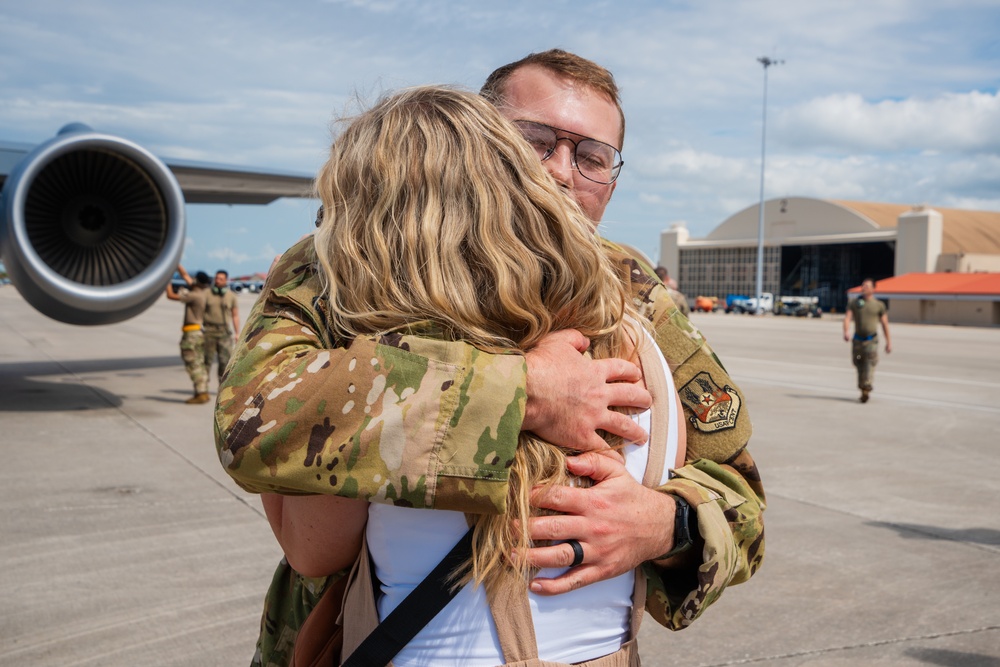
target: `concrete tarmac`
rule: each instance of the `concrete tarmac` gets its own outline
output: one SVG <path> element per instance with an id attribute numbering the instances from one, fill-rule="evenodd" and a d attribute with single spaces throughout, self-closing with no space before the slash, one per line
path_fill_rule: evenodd
<path id="1" fill-rule="evenodd" d="M 1000 330 L 892 324 L 894 352 L 881 358 L 871 402 L 860 405 L 839 316 L 818 320 L 697 313 L 693 316 L 747 395 L 756 433 L 751 446 L 768 490 L 766 559 L 755 578 L 731 589 L 691 627 L 675 634 L 661 629 L 647 617 L 641 633 L 644 665 L 698 667 L 752 664 L 778 666 L 1000 666 Z M 185 406 L 191 387 L 178 357 L 180 305 L 162 300 L 137 318 L 115 325 L 87 329 L 60 324 L 34 312 L 10 286 L 0 287 L 0 451 L 0 666 L 243 666 L 252 658 L 264 592 L 280 554 L 256 498 L 238 489 L 215 459 L 210 405 Z M 242 314 L 249 312 L 252 296 L 240 296 Z"/>

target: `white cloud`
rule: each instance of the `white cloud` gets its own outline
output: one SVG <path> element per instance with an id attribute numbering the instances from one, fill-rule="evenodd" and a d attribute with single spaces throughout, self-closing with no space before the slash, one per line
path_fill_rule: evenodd
<path id="1" fill-rule="evenodd" d="M 377 14 L 385 14 L 396 11 L 400 8 L 400 4 L 399 0 L 324 0 L 325 3 L 370 11 Z"/>
<path id="2" fill-rule="evenodd" d="M 730 157 L 697 150 L 691 147 L 686 146 L 677 148 L 641 160 L 636 169 L 638 178 L 645 180 L 651 179 L 677 182 L 680 178 L 686 181 L 712 181 L 723 189 L 734 183 L 743 183 L 753 180 L 753 172 L 747 159 Z"/>
<path id="3" fill-rule="evenodd" d="M 811 100 L 776 114 L 774 135 L 784 148 L 794 147 L 799 150 L 813 150 L 824 147 L 840 151 L 862 151 L 866 152 L 897 151 L 1000 152 L 1000 94 L 972 90 L 967 93 L 944 93 L 935 97 L 870 102 L 857 94 L 837 94 Z"/>
<path id="4" fill-rule="evenodd" d="M 269 261 L 278 253 L 270 243 L 263 243 L 256 252 L 250 254 L 236 250 L 232 247 L 219 247 L 207 252 L 206 256 L 213 259 L 217 259 L 235 263 L 244 263 L 250 260 L 257 260 L 261 259 Z"/>
<path id="5" fill-rule="evenodd" d="M 228 263 L 235 263 L 237 264 L 245 262 L 250 259 L 250 255 L 237 251 L 229 246 L 225 248 L 217 248 L 206 253 L 208 258 L 221 260 Z"/>
<path id="6" fill-rule="evenodd" d="M 383 91 L 426 82 L 450 82 L 476 87 L 496 65 L 556 45 L 610 66 L 623 88 L 629 131 L 625 149 L 626 168 L 608 210 L 609 234 L 642 247 L 672 220 L 687 220 L 693 233 L 706 232 L 730 215 L 758 198 L 762 70 L 755 57 L 767 54 L 787 61 L 769 71 L 767 196 L 800 195 L 999 208 L 995 184 L 1000 181 L 996 33 L 1000 12 L 995 0 L 960 0 L 946 7 L 930 0 L 846 0 L 667 3 L 640 0 L 624 5 L 607 0 L 534 2 L 523 0 L 491 5 L 444 0 L 334 0 L 277 4 L 251 0 L 236 5 L 189 0 L 155 4 L 100 0 L 77 3 L 37 0 L 0 5 L 0 140 L 41 141 L 74 119 L 136 141 L 165 156 L 313 173 L 327 156 L 332 121 L 355 96 L 371 101 Z M 204 249 L 232 248 L 238 274 L 264 269 L 262 243 L 282 250 L 310 230 L 316 202 L 262 207 L 188 207 L 190 244 L 184 263 L 212 268 L 224 258 L 208 256 Z"/>

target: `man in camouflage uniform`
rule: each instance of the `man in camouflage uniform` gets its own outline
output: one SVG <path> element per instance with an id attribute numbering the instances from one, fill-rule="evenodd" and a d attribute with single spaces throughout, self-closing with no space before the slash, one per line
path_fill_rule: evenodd
<path id="1" fill-rule="evenodd" d="M 189 288 L 177 292 L 170 282 L 166 288 L 167 299 L 183 302 L 185 307 L 180 345 L 181 355 L 186 370 L 194 385 L 194 395 L 184 402 L 188 404 L 200 404 L 209 402 L 208 387 L 208 371 L 205 365 L 203 324 L 208 288 L 211 282 L 209 276 L 200 270 L 193 281 L 182 265 L 177 270 Z"/>
<path id="2" fill-rule="evenodd" d="M 326 327 L 325 306 L 312 238 L 305 238 L 284 254 L 271 270 L 263 292 L 251 312 L 216 405 L 216 440 L 221 462 L 239 485 L 253 493 L 334 494 L 408 506 L 474 512 L 505 512 L 508 470 L 521 429 L 578 449 L 593 449 L 598 428 L 629 436 L 607 407 L 637 405 L 632 386 L 622 360 L 593 360 L 579 354 L 587 343 L 561 331 L 527 354 L 490 355 L 463 343 L 401 335 L 334 340 Z M 577 457 L 597 481 L 592 487 L 545 499 L 546 506 L 563 513 L 547 525 L 550 540 L 577 539 L 586 550 L 588 561 L 554 580 L 536 580 L 544 593 L 556 593 L 618 575 L 642 563 L 648 578 L 647 609 L 660 624 L 677 630 L 690 624 L 732 584 L 747 580 L 762 563 L 764 495 L 756 467 L 745 446 L 752 430 L 744 398 L 701 335 L 676 308 L 650 267 L 642 266 L 619 247 L 606 244 L 643 315 L 649 317 L 680 392 L 687 429 L 687 464 L 659 491 L 642 487 L 614 460 L 590 452 Z M 620 147 L 624 127 L 616 94 L 578 76 L 578 67 L 604 69 L 570 54 L 552 50 L 500 69 L 488 80 L 483 94 L 496 101 L 507 118 L 529 120 L 556 128 L 566 148 L 545 157 L 548 169 L 595 221 L 599 220 L 615 186 L 584 182 L 575 165 L 575 141 L 591 137 Z M 255 664 L 287 665 L 298 628 L 325 589 L 344 575 L 307 579 L 281 563 L 268 592 Z M 698 547 L 674 559 L 661 560 L 672 548 L 676 496 L 683 497 L 696 513 Z M 574 556 L 568 547 L 556 556 L 529 557 L 536 566 L 568 566 Z"/>
<path id="3" fill-rule="evenodd" d="M 892 350 L 886 304 L 874 297 L 874 283 L 872 279 L 865 279 L 862 284 L 862 295 L 849 303 L 843 322 L 843 336 L 845 341 L 851 341 L 853 362 L 857 370 L 858 386 L 861 392 L 860 403 L 866 403 L 872 390 L 874 369 L 878 361 L 878 328 L 880 323 L 885 336 L 885 351 L 888 355 Z M 852 320 L 855 326 L 853 337 L 848 333 Z"/>
<path id="4" fill-rule="evenodd" d="M 217 359 L 218 363 L 217 371 L 220 384 L 233 351 L 234 336 L 240 332 L 240 326 L 237 297 L 228 287 L 228 271 L 220 270 L 215 273 L 214 283 L 206 299 L 206 308 L 204 316 L 204 358 L 206 372 L 210 374 L 213 361 Z"/>

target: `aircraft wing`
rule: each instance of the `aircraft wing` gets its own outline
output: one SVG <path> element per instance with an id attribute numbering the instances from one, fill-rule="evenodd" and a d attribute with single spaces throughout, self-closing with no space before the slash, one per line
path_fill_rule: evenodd
<path id="1" fill-rule="evenodd" d="M 34 148 L 33 144 L 22 143 L 18 142 L 0 142 L 0 188 L 2 188 L 3 184 L 7 177 L 18 163 Z"/>
<path id="2" fill-rule="evenodd" d="M 282 197 L 303 198 L 312 197 L 313 175 L 309 174 L 168 158 L 160 158 L 177 179 L 187 203 L 235 204 L 266 205 Z M 35 146 L 31 144 L 12 142 L 0 142 L 0 188 L 13 169 Z"/>
<path id="3" fill-rule="evenodd" d="M 243 167 L 177 160 L 166 158 L 164 162 L 177 179 L 187 203 L 254 204 L 264 205 L 283 197 L 305 198 L 312 197 L 313 176 L 299 173 L 272 171 Z"/>

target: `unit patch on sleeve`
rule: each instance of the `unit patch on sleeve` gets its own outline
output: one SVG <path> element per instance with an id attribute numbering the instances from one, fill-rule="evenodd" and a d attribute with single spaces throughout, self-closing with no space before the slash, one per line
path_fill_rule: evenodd
<path id="1" fill-rule="evenodd" d="M 707 372 L 700 372 L 680 389 L 680 400 L 693 414 L 688 418 L 698 430 L 709 433 L 730 429 L 735 427 L 741 404 L 739 394 L 729 386 L 719 387 Z"/>

